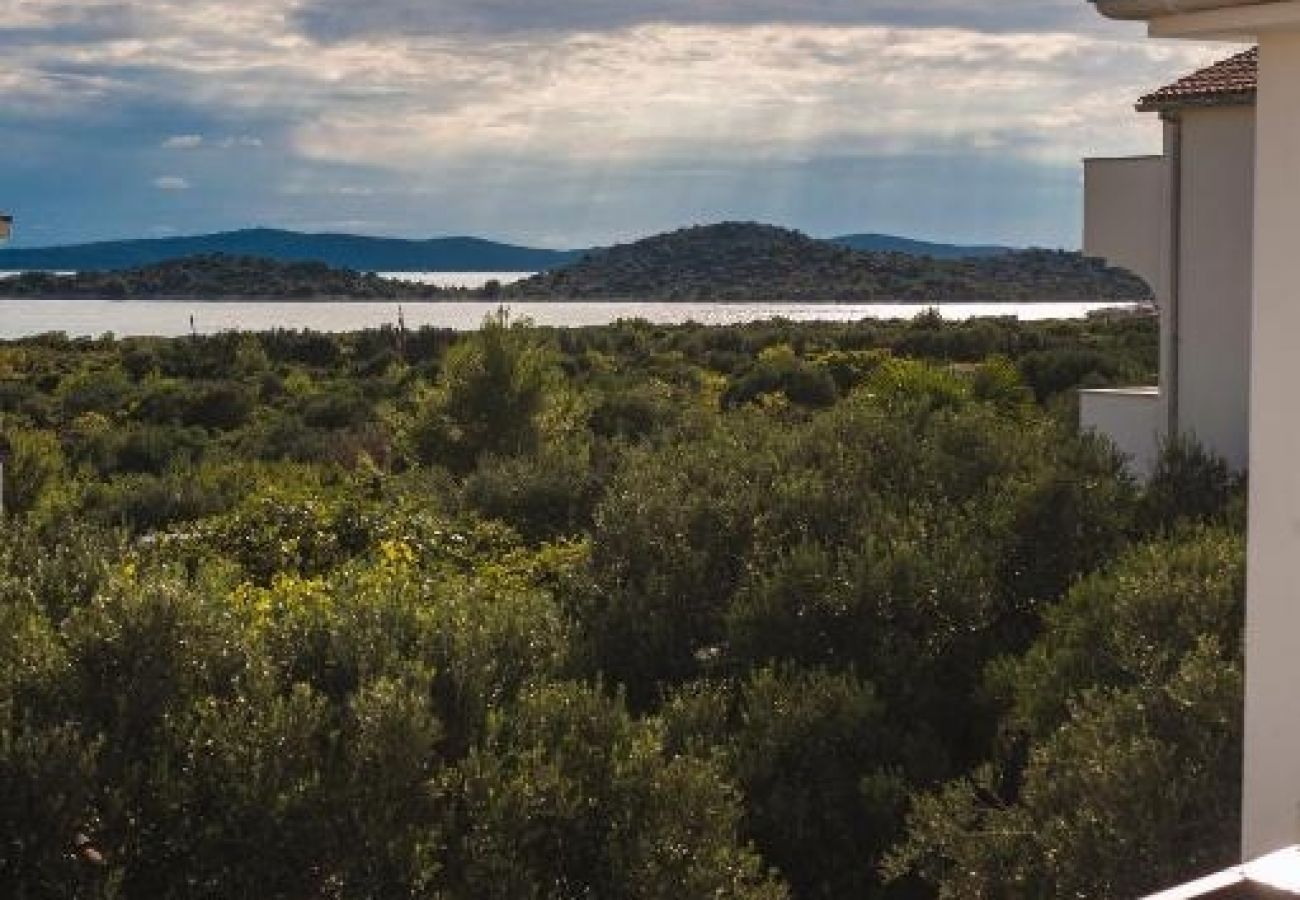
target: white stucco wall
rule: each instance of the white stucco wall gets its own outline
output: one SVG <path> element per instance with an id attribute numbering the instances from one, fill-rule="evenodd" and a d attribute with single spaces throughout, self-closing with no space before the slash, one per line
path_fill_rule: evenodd
<path id="1" fill-rule="evenodd" d="M 1227 460 L 1234 469 L 1245 470 L 1249 461 L 1249 410 L 1254 203 L 1255 115 L 1253 107 L 1219 107 L 1184 111 L 1182 115 L 1182 211 L 1178 322 L 1178 428 Z"/>
<path id="2" fill-rule="evenodd" d="M 1140 274 L 1153 287 L 1161 312 L 1161 385 L 1177 385 L 1177 426 L 1240 471 L 1248 466 L 1251 303 L 1254 199 L 1254 110 L 1250 107 L 1191 108 L 1180 112 L 1181 150 L 1173 127 L 1168 127 L 1165 156 L 1086 161 L 1085 251 Z M 1145 416 L 1151 415 L 1152 404 L 1104 395 L 1081 404 L 1081 424 L 1105 432 L 1132 457 L 1137 474 L 1147 473 Z M 1169 275 L 1173 250 L 1173 175 L 1179 177 L 1177 315 L 1172 305 L 1175 285 Z M 1175 151 L 1181 154 L 1180 167 L 1170 163 Z M 1166 401 L 1160 407 L 1167 417 L 1172 411 Z M 1163 438 L 1169 426 L 1168 419 L 1158 431 Z"/>
<path id="3" fill-rule="evenodd" d="M 1153 387 L 1110 390 L 1080 390 L 1080 419 L 1083 430 L 1093 430 L 1108 437 L 1126 458 L 1129 468 L 1136 477 L 1146 479 L 1153 472 L 1166 429 L 1167 415 L 1159 390 Z"/>
<path id="4" fill-rule="evenodd" d="M 1157 296 L 1163 296 L 1168 262 L 1170 213 L 1169 208 L 1169 164 L 1165 156 L 1143 156 L 1128 158 L 1097 158 L 1085 160 L 1085 218 L 1083 247 L 1086 254 L 1104 259 L 1109 263 L 1129 270 L 1143 278 Z"/>
<path id="5" fill-rule="evenodd" d="M 1300 113 L 1300 31 L 1261 34 L 1261 62 L 1257 131 L 1253 352 L 1248 573 L 1244 849 L 1247 859 L 1300 842 L 1300 416 L 1296 416 L 1300 386 Z"/>

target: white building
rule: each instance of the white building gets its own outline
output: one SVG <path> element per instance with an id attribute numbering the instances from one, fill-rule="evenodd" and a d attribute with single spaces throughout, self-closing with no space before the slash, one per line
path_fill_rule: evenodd
<path id="1" fill-rule="evenodd" d="M 1243 851 L 1248 860 L 1300 843 L 1300 415 L 1300 164 L 1300 0 L 1094 0 L 1101 12 L 1114 18 L 1146 20 L 1154 37 L 1257 42 L 1252 136 L 1245 124 L 1253 117 L 1246 109 L 1174 107 L 1182 129 L 1181 144 L 1165 163 L 1168 196 L 1161 201 L 1172 223 L 1160 252 L 1176 262 L 1154 271 L 1173 282 L 1158 285 L 1163 297 L 1176 299 L 1165 313 L 1170 357 L 1164 375 L 1171 380 L 1155 402 L 1183 429 L 1204 429 L 1203 438 L 1224 452 L 1233 446 L 1225 424 L 1240 419 L 1241 387 L 1231 389 L 1238 398 L 1221 406 L 1209 395 L 1225 393 L 1217 377 L 1244 378 L 1239 355 L 1245 345 L 1249 386 L 1247 454 L 1250 494 L 1246 643 L 1246 683 Z M 1233 305 L 1244 284 L 1249 284 L 1248 320 Z M 1222 344 L 1202 329 L 1207 320 L 1222 329 Z M 1191 247 L 1215 253 L 1210 262 L 1193 259 Z M 1253 144 L 1253 165 L 1245 166 L 1241 154 Z M 1219 182 L 1199 187 L 1198 172 Z M 1217 221 L 1226 215 L 1236 225 L 1226 230 Z M 1106 177 L 1118 178 L 1122 165 L 1116 164 Z M 1222 308 L 1208 309 L 1214 297 L 1222 298 Z M 1097 417 L 1099 405 L 1090 397 L 1090 412 Z M 1236 334 L 1249 321 L 1248 338 Z M 1158 163 L 1129 163 L 1138 170 Z M 1139 243 L 1145 230 L 1130 234 Z"/>
<path id="2" fill-rule="evenodd" d="M 1135 271 L 1152 286 L 1161 314 L 1161 385 L 1081 393 L 1082 423 L 1109 435 L 1142 474 L 1150 470 L 1161 441 L 1171 433 L 1190 435 L 1241 471 L 1248 466 L 1250 342 L 1254 204 L 1255 110 L 1258 52 L 1252 48 L 1141 99 L 1139 111 L 1160 116 L 1165 127 L 1162 156 L 1087 160 L 1084 251 Z"/>

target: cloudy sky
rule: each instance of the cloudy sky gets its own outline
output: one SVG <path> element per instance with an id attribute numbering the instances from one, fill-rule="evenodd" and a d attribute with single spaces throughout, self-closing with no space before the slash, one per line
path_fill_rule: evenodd
<path id="1" fill-rule="evenodd" d="M 0 0 L 0 208 L 18 214 L 23 246 L 125 236 L 196 233 L 257 225 L 412 236 L 476 234 L 548 246 L 587 246 L 697 222 L 745 218 L 789 225 L 820 235 L 879 230 L 945 240 L 1074 246 L 1080 227 L 1080 157 L 1151 151 L 1159 141 L 1155 123 L 1130 111 L 1138 94 L 1227 50 L 1147 41 L 1139 27 L 1105 22 L 1080 0 L 179 0 Z"/>

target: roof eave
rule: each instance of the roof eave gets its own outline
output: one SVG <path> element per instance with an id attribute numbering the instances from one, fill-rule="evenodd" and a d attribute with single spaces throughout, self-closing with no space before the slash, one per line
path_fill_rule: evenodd
<path id="1" fill-rule="evenodd" d="M 1257 91 L 1244 91 L 1230 94 L 1219 94 L 1203 97 L 1191 97 L 1155 100 L 1144 100 L 1138 103 L 1136 108 L 1139 113 L 1154 112 L 1164 114 L 1175 113 L 1192 109 L 1204 109 L 1218 107 L 1255 106 L 1257 99 Z"/>
<path id="2" fill-rule="evenodd" d="M 1150 20 L 1180 14 L 1250 6 L 1262 6 L 1279 0 L 1092 0 L 1099 12 L 1112 19 L 1135 21 Z"/>

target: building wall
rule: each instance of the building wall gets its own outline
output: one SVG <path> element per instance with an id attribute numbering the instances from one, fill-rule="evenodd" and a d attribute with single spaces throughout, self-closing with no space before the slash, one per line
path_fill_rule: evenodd
<path id="1" fill-rule="evenodd" d="M 1169 242 L 1169 163 L 1165 155 L 1124 158 L 1094 158 L 1085 161 L 1085 219 L 1083 248 L 1087 255 L 1102 258 L 1112 265 L 1125 268 L 1144 279 L 1158 298 L 1163 298 L 1166 290 Z"/>
<path id="2" fill-rule="evenodd" d="M 1165 156 L 1087 160 L 1084 251 L 1136 272 L 1151 285 L 1161 311 L 1161 422 L 1155 441 L 1163 440 L 1173 417 L 1179 433 L 1189 434 L 1240 471 L 1248 466 L 1254 193 L 1255 121 L 1253 107 L 1235 106 L 1184 110 L 1178 125 L 1167 126 Z M 1147 468 L 1148 421 L 1156 412 L 1149 393 L 1129 391 L 1087 399 L 1081 406 L 1081 425 L 1108 434 L 1131 458 L 1138 473 Z M 1179 179 L 1178 279 L 1170 278 L 1174 247 L 1171 232 L 1174 176 Z M 1178 384 L 1175 409 L 1167 385 Z"/>
<path id="3" fill-rule="evenodd" d="M 1157 387 L 1138 387 L 1123 389 L 1085 390 L 1079 392 L 1081 427 L 1106 435 L 1125 458 L 1131 472 L 1140 479 L 1147 479 L 1153 472 L 1158 460 L 1160 444 L 1166 431 L 1167 415 L 1162 396 Z"/>
<path id="4" fill-rule="evenodd" d="M 1254 204 L 1255 108 L 1239 106 L 1189 110 L 1182 114 L 1181 260 L 1176 340 L 1178 383 L 1177 425 L 1181 433 L 1190 434 L 1241 471 L 1249 462 L 1249 417 Z"/>
<path id="5" fill-rule="evenodd" d="M 1244 848 L 1248 858 L 1300 842 L 1300 551 L 1300 418 L 1296 415 L 1300 368 L 1300 114 L 1300 31 L 1262 34 L 1257 138 L 1253 352 L 1248 569 L 1244 824 Z"/>
<path id="6" fill-rule="evenodd" d="M 1122 158 L 1097 158 L 1085 160 L 1085 210 L 1083 252 L 1126 269 L 1143 278 L 1151 288 L 1162 316 L 1162 364 L 1167 355 L 1165 348 L 1172 217 L 1170 206 L 1171 167 L 1167 155 Z M 1155 385 L 1112 390 L 1080 390 L 1080 429 L 1105 434 L 1125 457 L 1132 473 L 1142 479 L 1150 476 L 1167 430 L 1168 416 L 1162 393 Z M 1161 383 L 1167 383 L 1162 369 Z"/>

